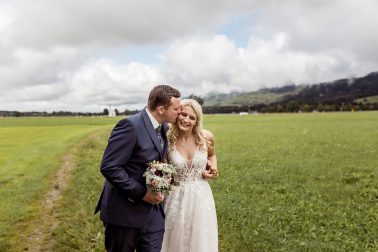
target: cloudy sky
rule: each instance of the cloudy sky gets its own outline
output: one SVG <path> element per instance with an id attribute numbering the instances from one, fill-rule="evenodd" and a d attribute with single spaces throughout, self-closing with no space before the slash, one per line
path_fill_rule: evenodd
<path id="1" fill-rule="evenodd" d="M 378 0 L 191 0 L 185 1 L 163 0 L 35 0 L 31 1 L 17 0 L 0 0 L 0 110 L 39 111 L 56 111 L 60 110 L 101 112 L 109 103 L 120 110 L 144 107 L 150 89 L 158 83 L 170 84 L 180 89 L 184 96 L 192 93 L 202 96 L 210 92 L 253 91 L 265 87 L 283 86 L 289 83 L 306 84 L 349 77 L 359 77 L 378 70 Z"/>

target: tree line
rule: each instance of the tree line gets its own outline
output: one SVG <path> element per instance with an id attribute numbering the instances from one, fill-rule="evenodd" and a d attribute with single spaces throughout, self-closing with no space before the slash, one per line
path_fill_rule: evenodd
<path id="1" fill-rule="evenodd" d="M 54 117 L 75 116 L 107 116 L 109 115 L 109 111 L 106 107 L 102 112 L 78 112 L 64 111 L 42 112 L 32 111 L 34 112 L 7 111 L 0 111 L 0 117 Z M 116 109 L 115 108 L 115 112 L 117 116 L 120 115 L 129 115 L 134 114 L 138 112 L 138 110 L 130 110 L 126 109 L 125 111 L 121 112 Z"/>
<path id="2" fill-rule="evenodd" d="M 296 86 L 292 85 L 284 87 L 262 89 L 255 94 L 260 92 L 271 93 L 277 93 L 282 94 L 282 98 L 278 101 L 267 103 L 257 103 L 253 101 L 245 101 L 240 104 L 226 105 L 206 106 L 206 98 L 193 94 L 187 97 L 197 100 L 203 107 L 204 114 L 252 112 L 253 111 L 265 113 L 297 112 L 330 111 L 355 111 L 378 110 L 378 72 L 374 72 L 359 78 L 342 79 L 334 81 L 311 85 Z M 64 111 L 40 112 L 0 111 L 0 116 L 12 116 L 16 117 L 23 116 L 105 116 L 109 115 L 109 111 L 106 107 L 102 112 L 76 112 Z M 131 110 L 119 111 L 115 109 L 116 115 L 129 115 L 137 113 L 139 110 Z M 222 99 L 227 99 L 226 93 Z"/>

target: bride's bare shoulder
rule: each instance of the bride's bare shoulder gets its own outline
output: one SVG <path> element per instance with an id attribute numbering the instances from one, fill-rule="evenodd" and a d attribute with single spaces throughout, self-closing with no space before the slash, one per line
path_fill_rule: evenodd
<path id="1" fill-rule="evenodd" d="M 204 129 L 203 131 L 202 129 L 202 133 L 203 137 L 209 140 L 213 140 L 214 139 L 214 135 L 208 130 Z"/>

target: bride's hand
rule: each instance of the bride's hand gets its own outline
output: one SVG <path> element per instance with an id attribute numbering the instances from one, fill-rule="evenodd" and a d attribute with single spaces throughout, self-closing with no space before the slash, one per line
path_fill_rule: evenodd
<path id="1" fill-rule="evenodd" d="M 205 170 L 202 175 L 204 175 L 202 176 L 206 179 L 214 179 L 218 177 L 218 171 L 216 170 L 212 170 L 208 169 L 210 170 Z"/>
<path id="2" fill-rule="evenodd" d="M 212 164 L 211 160 L 207 160 L 206 169 L 207 170 L 212 170 L 213 168 L 212 169 Z"/>

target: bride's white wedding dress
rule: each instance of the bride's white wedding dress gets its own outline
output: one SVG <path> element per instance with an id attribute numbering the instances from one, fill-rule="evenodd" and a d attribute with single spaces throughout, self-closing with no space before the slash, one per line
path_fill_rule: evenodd
<path id="1" fill-rule="evenodd" d="M 163 243 L 161 252 L 214 252 L 218 251 L 218 240 L 217 221 L 215 205 L 211 189 L 207 181 L 203 179 L 202 174 L 206 167 L 207 161 L 207 152 L 202 152 L 198 147 L 192 160 L 185 160 L 181 153 L 176 149 L 169 153 L 169 158 L 172 163 L 177 166 L 177 173 L 175 176 L 175 181 L 181 184 L 175 187 L 166 199 L 164 208 L 166 217 L 165 224 L 165 231 Z"/>

